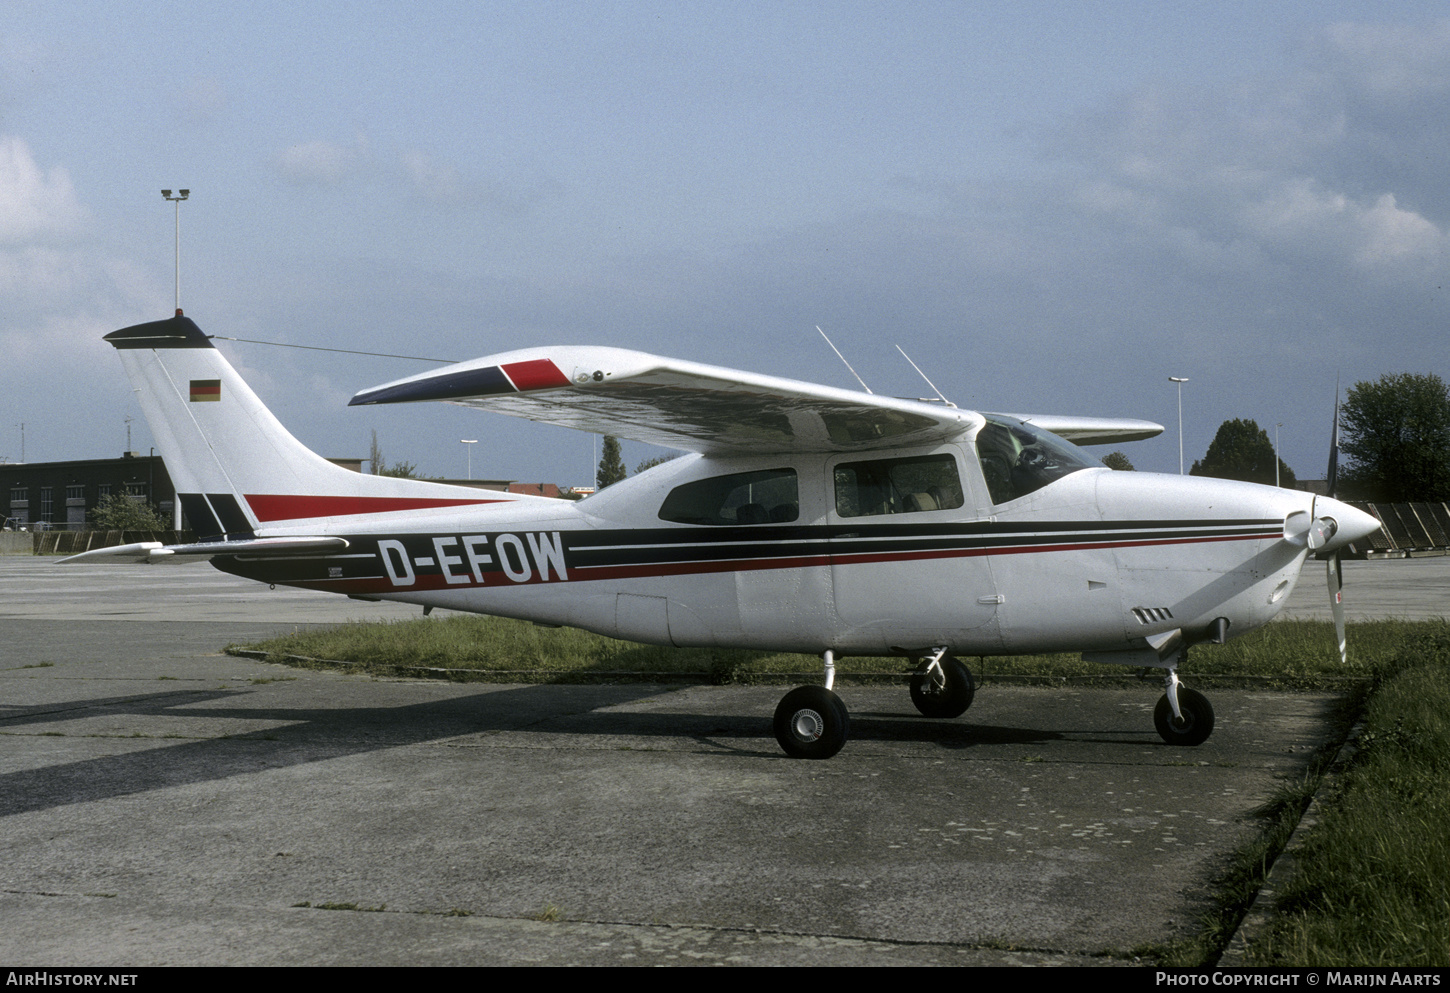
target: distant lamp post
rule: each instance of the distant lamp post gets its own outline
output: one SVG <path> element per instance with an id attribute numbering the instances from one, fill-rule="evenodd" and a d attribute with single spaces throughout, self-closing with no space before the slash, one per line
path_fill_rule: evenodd
<path id="1" fill-rule="evenodd" d="M 1274 448 L 1275 470 L 1275 484 L 1276 488 L 1280 486 L 1280 471 L 1279 467 L 1280 463 L 1279 448 L 1279 428 L 1283 426 L 1281 422 L 1275 424 Z"/>
<path id="2" fill-rule="evenodd" d="M 177 191 L 178 195 L 173 196 L 171 190 L 161 190 L 164 199 L 175 203 L 175 293 L 176 316 L 182 316 L 182 309 L 180 304 L 179 247 L 179 203 L 189 197 L 189 189 L 182 189 Z"/>
<path id="3" fill-rule="evenodd" d="M 467 478 L 472 481 L 471 466 L 471 448 L 466 448 L 468 455 L 468 473 Z M 460 439 L 460 443 L 466 446 L 470 446 L 477 443 L 477 439 Z"/>
<path id="4" fill-rule="evenodd" d="M 1180 462 L 1180 475 L 1184 474 L 1183 428 L 1182 401 L 1182 384 L 1188 382 L 1189 378 L 1183 378 L 1170 376 L 1169 381 L 1178 384 L 1178 406 L 1179 436 Z"/>

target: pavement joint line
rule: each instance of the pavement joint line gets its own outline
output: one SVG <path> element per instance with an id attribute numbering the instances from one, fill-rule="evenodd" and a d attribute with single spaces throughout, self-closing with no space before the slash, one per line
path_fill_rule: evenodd
<path id="1" fill-rule="evenodd" d="M 285 909 L 353 912 L 427 916 L 448 916 L 497 921 L 526 921 L 554 925 L 575 925 L 764 936 L 803 938 L 892 946 L 994 951 L 1136 961 L 1140 957 L 1115 950 L 1073 950 L 990 942 L 957 942 L 923 939 L 873 937 L 850 934 L 735 925 L 713 925 L 701 923 L 650 922 L 609 919 L 561 917 L 555 920 L 543 921 L 533 915 L 498 915 L 469 911 L 463 914 L 440 910 L 406 910 L 383 907 L 348 907 L 302 906 L 293 904 Z"/>

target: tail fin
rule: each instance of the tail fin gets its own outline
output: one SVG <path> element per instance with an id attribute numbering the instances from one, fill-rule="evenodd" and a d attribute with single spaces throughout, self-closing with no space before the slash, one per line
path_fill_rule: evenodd
<path id="1" fill-rule="evenodd" d="M 205 334 L 189 318 L 178 316 L 117 330 L 104 338 L 117 348 L 168 469 L 187 520 L 200 537 L 251 536 L 268 525 L 385 512 L 482 504 L 514 500 L 518 497 L 443 484 L 356 473 L 329 462 L 305 447 L 282 426 Z"/>

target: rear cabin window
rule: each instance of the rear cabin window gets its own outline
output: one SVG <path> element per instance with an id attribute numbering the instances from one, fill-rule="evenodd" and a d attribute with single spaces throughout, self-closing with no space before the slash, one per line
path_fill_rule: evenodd
<path id="1" fill-rule="evenodd" d="M 838 464 L 834 471 L 836 511 L 840 517 L 856 517 L 955 509 L 964 505 L 964 497 L 955 457 L 948 453 L 928 456 L 864 461 Z"/>
<path id="2" fill-rule="evenodd" d="M 799 518 L 798 476 L 793 468 L 780 468 L 719 476 L 684 484 L 672 490 L 663 503 L 658 516 L 664 521 L 686 524 L 720 526 L 752 525 L 793 522 Z"/>

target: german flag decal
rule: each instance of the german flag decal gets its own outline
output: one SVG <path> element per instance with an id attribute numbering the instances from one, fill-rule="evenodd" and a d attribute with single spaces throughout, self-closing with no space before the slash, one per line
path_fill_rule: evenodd
<path id="1" fill-rule="evenodd" d="M 190 380 L 190 402 L 219 402 L 221 397 L 221 384 L 219 378 L 209 380 Z"/>

